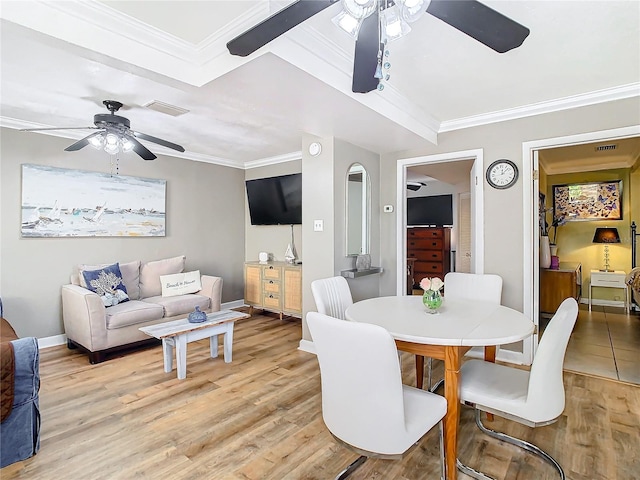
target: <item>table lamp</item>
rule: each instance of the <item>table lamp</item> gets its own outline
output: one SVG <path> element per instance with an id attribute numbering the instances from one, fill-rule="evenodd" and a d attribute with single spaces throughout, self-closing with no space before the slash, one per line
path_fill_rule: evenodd
<path id="1" fill-rule="evenodd" d="M 609 268 L 609 243 L 620 243 L 620 238 L 618 233 L 617 228 L 603 227 L 605 228 L 596 228 L 594 236 L 592 243 L 600 243 L 604 244 L 604 263 L 605 268 L 599 271 L 607 272 L 611 271 Z"/>

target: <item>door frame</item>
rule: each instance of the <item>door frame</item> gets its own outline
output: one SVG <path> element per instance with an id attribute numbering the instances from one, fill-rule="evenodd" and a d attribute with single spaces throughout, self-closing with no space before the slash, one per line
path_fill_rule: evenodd
<path id="1" fill-rule="evenodd" d="M 396 295 L 406 295 L 406 188 L 407 168 L 412 166 L 468 160 L 474 160 L 471 170 L 470 192 L 471 196 L 471 272 L 476 273 L 484 273 L 484 213 L 483 174 L 484 168 L 483 149 L 468 150 L 400 159 L 397 162 L 396 207 L 397 211 L 396 222 L 397 241 L 396 246 L 396 263 L 397 267 L 396 278 L 397 282 L 396 289 Z"/>
<path id="2" fill-rule="evenodd" d="M 534 320 L 536 327 L 534 335 L 528 340 L 523 341 L 523 353 L 526 363 L 531 363 L 538 345 L 539 309 L 539 245 L 538 228 L 539 222 L 538 209 L 539 176 L 538 153 L 541 150 L 633 137 L 640 135 L 640 125 L 544 139 L 522 143 L 523 174 L 523 235 L 524 241 L 523 264 L 523 313 Z"/>

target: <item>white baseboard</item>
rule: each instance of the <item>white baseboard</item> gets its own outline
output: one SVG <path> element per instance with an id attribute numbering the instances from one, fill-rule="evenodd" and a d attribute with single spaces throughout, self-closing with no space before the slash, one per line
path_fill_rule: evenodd
<path id="1" fill-rule="evenodd" d="M 605 306 L 614 307 L 625 308 L 625 301 L 619 301 L 602 299 L 592 298 L 592 306 Z M 580 303 L 589 305 L 589 298 L 581 298 Z"/>
<path id="2" fill-rule="evenodd" d="M 46 348 L 62 345 L 66 344 L 67 338 L 65 334 L 58 335 L 47 337 L 37 339 L 38 343 L 38 347 L 40 350 Z"/>
<path id="3" fill-rule="evenodd" d="M 309 353 L 316 354 L 315 346 L 314 345 L 312 341 L 301 339 L 299 343 L 299 345 L 298 349 Z"/>
<path id="4" fill-rule="evenodd" d="M 67 338 L 65 334 L 61 334 L 53 336 L 40 338 L 37 339 L 39 349 L 48 348 L 52 347 L 66 344 Z M 245 306 L 244 300 L 236 300 L 236 301 L 221 303 L 221 309 L 230 309 L 237 308 Z"/>

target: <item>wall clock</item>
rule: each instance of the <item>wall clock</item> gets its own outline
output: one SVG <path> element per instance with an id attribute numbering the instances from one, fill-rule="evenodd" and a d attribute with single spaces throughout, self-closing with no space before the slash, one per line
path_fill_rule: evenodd
<path id="1" fill-rule="evenodd" d="M 493 162 L 488 168 L 486 172 L 486 179 L 491 186 L 498 189 L 504 189 L 509 188 L 515 184 L 518 178 L 518 169 L 514 162 L 506 159 L 500 159 Z"/>

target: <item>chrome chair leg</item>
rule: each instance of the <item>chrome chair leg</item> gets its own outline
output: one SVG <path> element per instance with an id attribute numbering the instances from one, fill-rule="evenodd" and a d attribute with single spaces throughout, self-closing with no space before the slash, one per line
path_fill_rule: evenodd
<path id="1" fill-rule="evenodd" d="M 345 469 L 339 473 L 335 480 L 343 480 L 347 478 L 367 460 L 367 456 L 360 456 Z"/>
<path id="2" fill-rule="evenodd" d="M 495 431 L 488 428 L 481 422 L 481 413 L 479 409 L 475 409 L 475 418 L 476 424 L 482 432 L 492 437 L 522 448 L 540 457 L 554 467 L 560 475 L 561 480 L 565 480 L 565 475 L 563 469 L 557 461 L 547 453 L 535 445 L 500 432 Z"/>
<path id="3" fill-rule="evenodd" d="M 432 383 L 432 367 L 433 359 L 430 357 L 428 357 L 427 362 L 427 388 L 430 392 L 431 391 Z"/>

